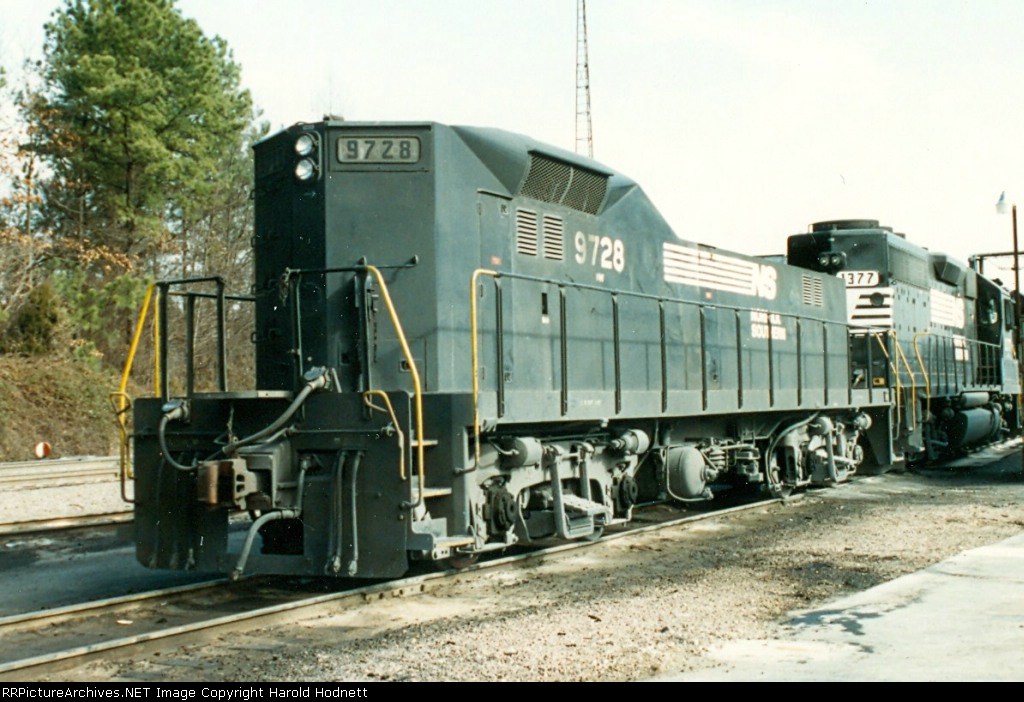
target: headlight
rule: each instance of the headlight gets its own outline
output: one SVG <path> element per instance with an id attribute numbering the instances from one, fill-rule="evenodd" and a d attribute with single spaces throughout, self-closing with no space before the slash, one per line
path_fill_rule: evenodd
<path id="1" fill-rule="evenodd" d="M 829 254 L 820 254 L 818 257 L 818 264 L 823 268 L 827 268 L 829 265 Z"/>
<path id="2" fill-rule="evenodd" d="M 297 163 L 294 172 L 296 178 L 301 181 L 308 181 L 315 175 L 316 169 L 314 162 L 310 159 L 304 158 Z"/>
<path id="3" fill-rule="evenodd" d="M 830 257 L 830 262 L 831 266 L 836 267 L 840 267 L 843 263 L 843 258 L 842 254 L 832 254 Z"/>
<path id="4" fill-rule="evenodd" d="M 315 147 L 315 141 L 313 137 L 308 134 L 301 134 L 296 140 L 294 144 L 294 148 L 297 155 L 302 156 L 307 156 L 311 154 Z"/>

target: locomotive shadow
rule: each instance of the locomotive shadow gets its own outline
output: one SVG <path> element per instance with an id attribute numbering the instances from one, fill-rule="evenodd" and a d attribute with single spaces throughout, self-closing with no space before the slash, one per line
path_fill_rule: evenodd
<path id="1" fill-rule="evenodd" d="M 918 466 L 913 467 L 910 472 L 930 481 L 942 482 L 959 485 L 993 485 L 1019 483 L 1024 482 L 1024 458 L 1022 454 L 1020 441 L 1012 441 L 1004 445 L 988 448 L 950 460 L 938 465 Z"/>

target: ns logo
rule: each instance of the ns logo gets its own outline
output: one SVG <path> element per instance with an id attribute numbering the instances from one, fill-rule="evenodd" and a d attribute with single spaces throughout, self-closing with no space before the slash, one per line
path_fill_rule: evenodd
<path id="1" fill-rule="evenodd" d="M 769 265 L 760 265 L 755 267 L 753 279 L 754 293 L 760 297 L 769 300 L 775 300 L 777 293 L 777 270 L 773 267 Z"/>

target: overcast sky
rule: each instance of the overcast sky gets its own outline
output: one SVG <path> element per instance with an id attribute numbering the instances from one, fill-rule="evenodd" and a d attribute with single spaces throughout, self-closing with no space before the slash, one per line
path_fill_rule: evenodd
<path id="1" fill-rule="evenodd" d="M 995 215 L 994 204 L 1001 191 L 1024 206 L 1024 87 L 1024 3 L 1019 0 L 731 0 L 589 0 L 588 14 L 595 159 L 639 181 L 680 237 L 749 253 L 781 253 L 787 235 L 805 230 L 812 221 L 852 217 L 878 219 L 923 245 L 965 258 L 972 252 L 1009 249 L 1011 241 L 1010 217 Z M 350 120 L 426 120 L 504 128 L 570 149 L 574 147 L 576 0 L 179 0 L 179 7 L 208 33 L 227 39 L 256 103 L 275 128 L 335 112 Z M 8 69 L 41 54 L 42 23 L 60 3 L 53 0 L 0 0 L 0 57 Z"/>

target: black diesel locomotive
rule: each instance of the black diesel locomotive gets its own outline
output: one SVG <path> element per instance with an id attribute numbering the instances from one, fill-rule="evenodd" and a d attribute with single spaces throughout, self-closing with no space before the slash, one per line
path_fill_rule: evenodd
<path id="1" fill-rule="evenodd" d="M 480 553 L 538 540 L 596 538 L 605 527 L 630 520 L 635 503 L 652 500 L 707 501 L 718 484 L 763 487 L 773 492 L 845 480 L 865 463 L 881 466 L 987 442 L 1018 426 L 1016 364 L 1006 292 L 948 258 L 930 254 L 873 222 L 828 222 L 790 240 L 788 265 L 679 240 L 635 182 L 593 161 L 502 131 L 424 123 L 325 123 L 296 125 L 257 145 L 255 191 L 255 390 L 229 391 L 221 371 L 218 392 L 193 392 L 192 368 L 182 397 L 170 393 L 165 332 L 160 390 L 134 404 L 137 557 L 147 567 L 373 578 L 400 576 L 414 559 L 467 563 Z M 245 543 L 229 542 L 229 517 L 250 517 Z M 188 281 L 160 284 L 167 325 L 167 293 Z"/>
<path id="2" fill-rule="evenodd" d="M 876 345 L 852 343 L 850 384 L 854 387 L 886 387 L 894 394 L 891 417 L 867 410 L 886 430 L 885 434 L 872 433 L 870 440 L 874 462 L 882 466 L 894 460 L 931 460 L 1018 431 L 1019 371 L 1014 345 L 1015 313 L 1012 297 L 999 285 L 948 256 L 927 251 L 873 220 L 848 220 L 813 224 L 810 233 L 789 237 L 788 258 L 790 264 L 836 274 L 845 281 L 851 340 L 874 337 Z M 892 446 L 887 448 L 885 436 L 892 436 Z"/>

